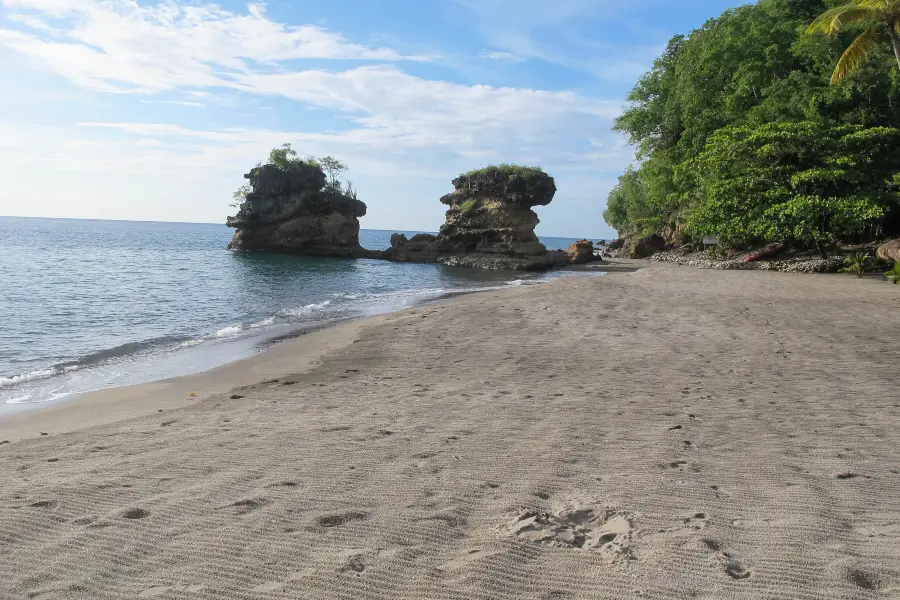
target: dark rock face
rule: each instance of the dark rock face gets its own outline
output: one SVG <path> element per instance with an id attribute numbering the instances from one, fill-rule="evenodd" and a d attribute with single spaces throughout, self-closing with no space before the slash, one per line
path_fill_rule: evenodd
<path id="1" fill-rule="evenodd" d="M 552 201 L 556 188 L 552 177 L 536 170 L 523 175 L 500 168 L 492 168 L 453 180 L 455 191 L 439 199 L 448 207 L 445 222 L 437 236 L 420 234 L 410 239 L 398 234 L 392 237 L 390 249 L 385 252 L 387 259 L 404 262 L 434 262 L 455 266 L 465 266 L 490 269 L 539 270 L 566 264 L 567 260 L 563 253 L 548 253 L 533 231 L 540 220 L 530 207 L 547 205 Z"/>
<path id="2" fill-rule="evenodd" d="M 652 235 L 647 237 L 631 240 L 627 240 L 623 248 L 627 258 L 636 259 L 640 259 L 647 258 L 658 252 L 665 250 L 667 246 L 666 242 L 660 235 Z"/>
<path id="3" fill-rule="evenodd" d="M 288 171 L 269 164 L 255 168 L 244 176 L 250 183 L 251 189 L 237 214 L 227 219 L 227 226 L 237 229 L 228 248 L 236 250 L 258 250 L 299 254 L 335 256 L 366 256 L 370 254 L 359 246 L 359 217 L 366 215 L 366 204 L 328 187 L 324 173 L 318 166 L 297 162 Z"/>

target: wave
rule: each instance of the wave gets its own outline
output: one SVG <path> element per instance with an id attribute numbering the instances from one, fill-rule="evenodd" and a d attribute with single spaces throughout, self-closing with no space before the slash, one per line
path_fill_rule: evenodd
<path id="1" fill-rule="evenodd" d="M 0 389 L 14 386 L 32 381 L 51 378 L 59 373 L 59 369 L 54 368 L 48 369 L 41 369 L 9 377 L 0 377 Z"/>
<path id="2" fill-rule="evenodd" d="M 239 324 L 220 329 L 214 333 L 215 338 L 231 337 L 236 335 L 243 331 L 243 326 Z"/>
<path id="3" fill-rule="evenodd" d="M 331 300 L 325 300 L 324 302 L 309 304 L 299 307 L 291 309 L 287 309 L 283 311 L 283 315 L 296 317 L 303 316 L 307 316 L 313 313 L 314 311 L 323 309 L 331 304 Z"/>
<path id="4" fill-rule="evenodd" d="M 275 323 L 275 317 L 270 317 L 258 322 L 252 323 L 249 327 L 253 329 L 270 326 Z"/>
<path id="5" fill-rule="evenodd" d="M 77 359 L 56 365 L 55 369 L 67 372 L 106 362 L 126 356 L 141 353 L 156 348 L 181 342 L 186 339 L 182 336 L 164 336 L 138 342 L 130 342 L 91 353 Z"/>
<path id="6" fill-rule="evenodd" d="M 97 351 L 70 361 L 63 362 L 55 365 L 12 376 L 0 377 L 0 389 L 12 387 L 27 383 L 51 378 L 112 361 L 132 355 L 150 351 L 156 348 L 171 345 L 185 338 L 177 336 L 164 336 L 158 338 L 137 342 L 131 342 L 110 348 Z"/>

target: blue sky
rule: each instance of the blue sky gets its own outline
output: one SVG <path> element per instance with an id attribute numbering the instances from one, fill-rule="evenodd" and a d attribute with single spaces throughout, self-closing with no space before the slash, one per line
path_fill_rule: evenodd
<path id="1" fill-rule="evenodd" d="M 334 155 L 351 166 L 350 179 L 369 208 L 363 228 L 435 231 L 443 221 L 443 207 L 438 201 L 458 173 L 498 162 L 537 164 L 556 177 L 559 190 L 552 204 L 538 209 L 540 235 L 610 237 L 612 233 L 602 218 L 606 195 L 634 153 L 610 127 L 628 91 L 674 33 L 685 32 L 740 2 L 721 0 L 301 0 L 266 3 L 121 0 L 0 0 L 0 178 L 0 215 L 223 222 L 242 175 L 272 147 L 289 141 L 302 155 Z"/>

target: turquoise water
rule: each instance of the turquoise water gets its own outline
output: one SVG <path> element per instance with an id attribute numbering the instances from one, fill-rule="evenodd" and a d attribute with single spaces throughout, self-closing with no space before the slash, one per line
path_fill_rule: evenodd
<path id="1" fill-rule="evenodd" d="M 222 225 L 16 218 L 0 217 L 0 413 L 103 388 L 138 383 L 205 370 L 255 353 L 276 338 L 352 318 L 389 312 L 454 293 L 535 283 L 552 276 L 483 271 L 442 266 L 230 252 L 225 249 L 232 231 Z M 362 230 L 361 245 L 374 249 L 387 248 L 392 231 Z M 565 247 L 574 240 L 548 237 L 543 240 L 550 248 Z"/>

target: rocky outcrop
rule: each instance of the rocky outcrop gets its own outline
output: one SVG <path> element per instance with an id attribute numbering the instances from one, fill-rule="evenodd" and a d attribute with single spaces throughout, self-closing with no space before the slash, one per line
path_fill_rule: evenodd
<path id="1" fill-rule="evenodd" d="M 391 247 L 385 254 L 389 260 L 408 262 L 434 262 L 455 266 L 464 266 L 493 269 L 538 270 L 566 264 L 567 260 L 564 253 L 548 251 L 533 232 L 540 220 L 531 207 L 548 205 L 556 193 L 554 179 L 539 169 L 501 166 L 488 168 L 461 176 L 453 181 L 455 191 L 439 199 L 448 207 L 445 222 L 437 236 L 420 234 L 410 239 L 398 234 L 392 236 Z"/>
<path id="2" fill-rule="evenodd" d="M 585 239 L 573 243 L 565 252 L 569 260 L 570 264 L 583 264 L 595 260 L 594 249 L 593 242 Z"/>
<path id="3" fill-rule="evenodd" d="M 883 260 L 896 262 L 900 262 L 900 238 L 891 240 L 881 245 L 877 250 L 877 257 Z"/>
<path id="4" fill-rule="evenodd" d="M 647 258 L 658 252 L 665 250 L 667 246 L 666 241 L 660 236 L 655 234 L 646 237 L 633 239 L 626 239 L 623 249 L 626 258 L 635 259 L 640 259 Z"/>
<path id="5" fill-rule="evenodd" d="M 369 256 L 369 252 L 361 248 L 359 242 L 359 217 L 366 215 L 366 204 L 342 192 L 340 188 L 327 185 L 325 175 L 318 165 L 296 160 L 285 169 L 269 164 L 252 169 L 245 177 L 249 182 L 250 190 L 236 215 L 227 219 L 227 226 L 237 229 L 228 248 L 236 250 L 256 250 L 309 255 L 354 257 Z"/>

